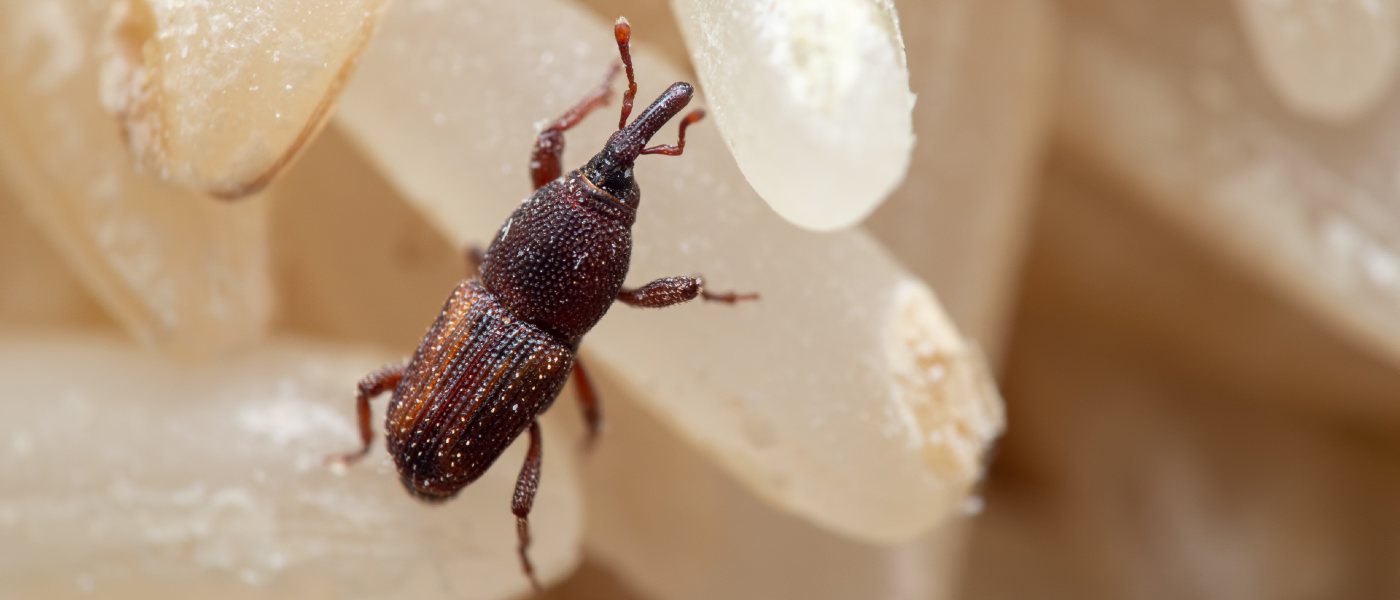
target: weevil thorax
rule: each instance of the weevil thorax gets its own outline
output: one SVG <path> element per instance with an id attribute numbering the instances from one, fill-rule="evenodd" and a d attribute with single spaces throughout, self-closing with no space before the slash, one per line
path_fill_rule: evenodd
<path id="1" fill-rule="evenodd" d="M 622 287 L 630 264 L 631 230 L 640 202 L 640 191 L 633 174 L 633 165 L 652 136 L 687 105 L 694 91 L 688 83 L 674 83 L 631 123 L 614 133 L 601 151 L 582 167 L 541 187 L 511 214 L 489 247 L 482 265 L 482 283 L 517 317 L 556 336 L 573 347 L 604 316 Z"/>

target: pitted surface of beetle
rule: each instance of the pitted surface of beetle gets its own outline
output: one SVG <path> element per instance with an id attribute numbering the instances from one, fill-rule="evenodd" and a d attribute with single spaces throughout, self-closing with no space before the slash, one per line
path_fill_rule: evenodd
<path id="1" fill-rule="evenodd" d="M 516 318 L 476 281 L 465 281 L 458 285 L 407 367 L 386 415 L 386 440 L 407 490 L 426 500 L 446 500 L 485 472 L 502 450 L 531 424 L 536 415 L 548 406 L 564 385 L 573 362 L 573 351 L 566 345 L 537 327 Z"/>
<path id="2" fill-rule="evenodd" d="M 616 201 L 573 172 L 546 185 L 518 208 L 501 228 L 486 254 L 482 269 L 483 282 L 515 316 L 537 325 L 573 345 L 602 318 L 623 286 L 631 256 L 631 226 L 635 219 L 635 210 Z"/>
<path id="3" fill-rule="evenodd" d="M 616 301 L 639 307 L 661 308 L 699 298 L 728 303 L 758 298 L 755 294 L 711 293 L 698 277 L 665 277 L 633 289 L 623 289 L 631 254 L 631 228 L 640 205 L 640 190 L 633 176 L 633 164 L 642 154 L 682 155 L 687 127 L 704 116 L 696 109 L 680 121 L 677 145 L 646 146 L 650 139 L 688 104 L 694 91 L 687 82 L 674 83 L 628 124 L 637 86 L 629 52 L 630 28 L 624 18 L 615 24 L 615 36 L 628 82 L 617 130 L 598 153 L 581 168 L 560 177 L 565 132 L 606 102 L 615 67 L 605 83 L 539 133 L 531 158 L 531 177 L 537 190 L 507 218 L 484 255 L 469 253 L 480 276 L 458 284 L 408 363 L 387 366 L 365 377 L 358 385 L 356 408 L 362 444 L 359 450 L 332 459 L 351 463 L 367 454 L 372 440 L 369 400 L 392 391 L 385 424 L 387 445 L 405 487 L 416 497 L 432 502 L 448 500 L 482 475 L 517 437 L 529 430 L 529 446 L 511 503 L 517 521 L 518 551 L 525 574 L 539 588 L 527 551 L 530 538 L 528 517 L 539 482 L 543 454 L 537 417 L 554 402 L 571 373 L 576 378 L 590 445 L 601 422 L 595 394 L 576 355 L 580 341 Z"/>

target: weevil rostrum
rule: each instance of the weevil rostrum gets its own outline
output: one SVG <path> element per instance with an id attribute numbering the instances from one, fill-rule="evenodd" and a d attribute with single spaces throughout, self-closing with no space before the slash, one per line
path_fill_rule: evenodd
<path id="1" fill-rule="evenodd" d="M 392 391 L 385 422 L 386 442 L 403 484 L 412 495 L 428 502 L 445 502 L 482 475 L 517 437 L 529 430 L 529 445 L 512 500 L 521 566 L 533 586 L 540 588 L 527 552 L 530 539 L 528 517 L 540 480 L 542 449 L 537 417 L 550 407 L 572 372 L 578 385 L 589 446 L 596 437 L 601 420 L 597 398 L 576 355 L 581 339 L 617 300 L 635 307 L 663 308 L 697 298 L 728 303 L 756 299 L 758 295 L 708 292 L 699 277 L 665 277 L 632 289 L 623 288 L 630 262 L 632 229 L 641 195 L 632 170 L 641 154 L 682 155 L 687 128 L 705 115 L 697 108 L 680 121 L 677 144 L 646 147 L 652 137 L 687 106 L 694 92 L 690 83 L 675 82 L 628 124 L 637 88 L 629 51 L 630 25 L 621 17 L 613 29 L 627 82 L 617 130 L 584 167 L 560 176 L 565 132 L 606 102 L 619 67 L 615 65 L 604 83 L 540 132 L 533 148 L 530 170 L 535 190 L 507 219 L 484 254 L 468 253 L 477 275 L 458 284 L 408 362 L 384 367 L 359 381 L 356 408 L 362 445 L 357 451 L 331 458 L 348 464 L 365 456 L 371 446 L 370 399 Z"/>

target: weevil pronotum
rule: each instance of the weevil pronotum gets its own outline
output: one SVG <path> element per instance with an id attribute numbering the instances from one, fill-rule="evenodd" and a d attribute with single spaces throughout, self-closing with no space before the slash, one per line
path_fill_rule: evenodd
<path id="1" fill-rule="evenodd" d="M 511 443 L 528 429 L 530 445 L 515 488 L 511 509 L 517 520 L 518 550 L 523 570 L 534 587 L 540 588 L 527 552 L 530 539 L 528 516 L 539 484 L 542 450 L 537 417 L 552 404 L 572 371 L 577 382 L 590 446 L 601 422 L 597 398 L 575 353 L 583 336 L 600 320 L 615 300 L 634 306 L 660 308 L 699 298 L 729 303 L 758 298 L 756 294 L 712 293 L 698 277 L 666 277 L 632 289 L 623 288 L 630 261 L 632 229 L 641 194 L 632 172 L 635 160 L 642 154 L 682 155 L 687 128 L 705 115 L 698 108 L 680 121 L 677 144 L 647 147 L 648 140 L 688 105 L 694 91 L 689 83 L 675 82 L 628 125 L 637 88 L 629 51 L 630 27 L 622 17 L 615 24 L 615 37 L 628 84 L 623 98 L 619 127 L 599 152 L 581 168 L 560 177 L 565 132 L 606 102 L 618 69 L 615 64 L 604 83 L 539 133 L 529 163 L 535 192 L 510 215 L 485 253 L 468 252 L 477 275 L 458 284 L 408 363 L 386 366 L 359 381 L 356 407 L 362 444 L 358 451 L 331 458 L 348 463 L 363 457 L 371 447 L 370 399 L 392 390 L 385 426 L 387 445 L 407 490 L 423 501 L 446 501 L 483 474 Z"/>

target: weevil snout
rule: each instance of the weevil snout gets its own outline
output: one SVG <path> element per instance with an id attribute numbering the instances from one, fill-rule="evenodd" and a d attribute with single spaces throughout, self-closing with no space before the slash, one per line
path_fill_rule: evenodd
<path id="1" fill-rule="evenodd" d="M 668 146 L 646 147 L 647 142 L 688 105 L 693 95 L 693 87 L 687 82 L 675 82 L 629 124 L 615 132 L 600 151 L 583 167 L 583 175 L 594 184 L 630 205 L 631 190 L 635 187 L 633 167 L 637 158 L 642 154 L 659 153 L 674 147 Z M 682 122 L 682 130 L 704 114 L 698 111 Z M 675 148 L 683 148 L 683 132 L 681 140 Z M 679 155 L 679 151 L 666 153 Z"/>
<path id="2" fill-rule="evenodd" d="M 685 132 L 690 125 L 704 117 L 703 110 L 694 110 L 680 122 L 677 145 L 661 145 L 650 147 L 645 146 L 667 123 L 685 109 L 694 95 L 694 87 L 686 82 L 674 82 L 628 125 L 627 120 L 632 108 L 637 89 L 630 53 L 630 26 L 625 19 L 619 19 L 615 26 L 615 35 L 620 55 L 628 80 L 628 87 L 624 95 L 618 129 L 609 139 L 602 150 L 581 169 L 582 175 L 590 182 L 632 208 L 637 208 L 640 196 L 633 174 L 633 166 L 638 157 L 645 154 L 682 155 L 685 144 Z"/>
<path id="3" fill-rule="evenodd" d="M 631 123 L 614 133 L 608 141 L 603 152 L 617 152 L 619 159 L 625 161 L 629 164 L 646 151 L 645 145 L 666 124 L 686 107 L 692 99 L 694 91 L 692 85 L 686 82 L 675 82 L 659 96 Z"/>

